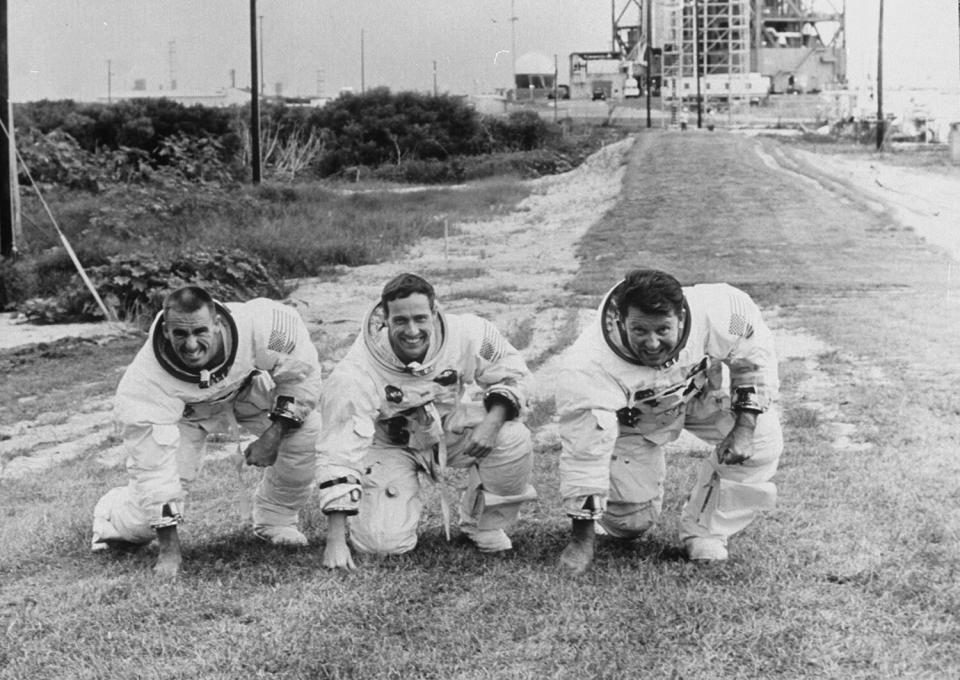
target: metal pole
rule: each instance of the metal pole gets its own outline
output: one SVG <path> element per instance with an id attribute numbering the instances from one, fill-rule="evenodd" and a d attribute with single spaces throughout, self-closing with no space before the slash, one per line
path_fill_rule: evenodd
<path id="1" fill-rule="evenodd" d="M 260 70 L 260 86 L 259 90 L 261 97 L 264 95 L 265 89 L 264 64 L 264 59 L 263 20 L 263 15 L 259 15 L 259 56 L 260 62 L 259 66 Z"/>
<path id="2" fill-rule="evenodd" d="M 251 149 L 252 181 L 255 185 L 260 183 L 261 179 L 260 120 L 260 102 L 258 76 L 257 41 L 257 17 L 256 0 L 250 0 L 250 29 L 251 51 L 251 118 L 250 127 Z"/>
<path id="3" fill-rule="evenodd" d="M 111 60 L 107 60 L 107 96 L 108 104 L 112 103 L 112 65 Z"/>
<path id="4" fill-rule="evenodd" d="M 700 52 L 702 65 L 701 73 L 704 78 L 708 76 L 709 71 L 708 52 L 708 29 L 709 25 L 708 16 L 708 10 L 709 0 L 702 0 L 703 14 L 702 16 L 701 29 L 703 35 L 702 42 L 702 47 Z M 701 127 L 702 115 L 709 96 L 708 94 L 704 94 L 703 100 L 698 102 L 698 128 Z"/>
<path id="5" fill-rule="evenodd" d="M 697 126 L 699 130 L 702 126 L 701 101 L 701 83 L 700 60 L 700 45 L 699 34 L 700 30 L 699 23 L 699 0 L 694 0 L 693 9 L 693 17 L 694 69 L 696 84 Z"/>
<path id="6" fill-rule="evenodd" d="M 361 39 L 360 43 L 361 61 L 361 94 L 365 94 L 365 54 L 364 29 L 361 29 Z"/>
<path id="7" fill-rule="evenodd" d="M 510 19 L 511 29 L 511 54 L 512 66 L 511 81 L 510 85 L 511 89 L 516 90 L 516 46 L 515 25 L 517 20 L 518 20 L 515 14 L 515 4 L 514 0 L 511 0 L 511 15 Z"/>
<path id="8" fill-rule="evenodd" d="M 877 72 L 877 125 L 876 148 L 878 151 L 883 147 L 884 133 L 883 92 L 883 36 L 884 4 L 883 0 L 879 0 L 878 46 L 877 61 L 878 59 Z"/>
<path id="9" fill-rule="evenodd" d="M 553 95 L 554 93 L 553 102 L 553 120 L 556 124 L 558 117 L 558 100 L 559 96 L 558 85 L 558 77 L 559 73 L 558 68 L 558 57 L 556 53 L 554 56 L 554 78 Z"/>
<path id="10" fill-rule="evenodd" d="M 437 71 L 437 64 L 436 60 L 433 60 L 433 93 L 434 97 L 438 96 Z"/>
<path id="11" fill-rule="evenodd" d="M 615 0 L 611 0 L 611 52 L 615 52 L 617 49 L 617 21 L 615 4 Z"/>
<path id="12" fill-rule="evenodd" d="M 9 104 L 8 24 L 7 17 L 7 0 L 0 0 L 0 118 L 3 124 L 3 129 L 0 133 L 0 256 L 11 257 L 16 251 L 14 239 L 13 184 L 15 177 L 10 160 L 13 150 L 10 133 L 12 126 L 11 108 Z"/>
<path id="13" fill-rule="evenodd" d="M 647 43 L 646 58 L 647 65 L 646 66 L 646 122 L 647 128 L 652 128 L 652 123 L 651 105 L 652 101 L 652 78 L 653 56 L 652 38 L 653 34 L 652 29 L 652 0 L 644 0 L 646 12 Z"/>

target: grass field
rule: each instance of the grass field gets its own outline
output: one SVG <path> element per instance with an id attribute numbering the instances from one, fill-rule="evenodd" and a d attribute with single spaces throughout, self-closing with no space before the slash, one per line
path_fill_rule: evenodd
<path id="1" fill-rule="evenodd" d="M 704 568 L 684 561 L 676 546 L 676 522 L 702 449 L 671 448 L 663 520 L 645 539 L 627 544 L 601 540 L 594 569 L 574 579 L 555 566 L 569 528 L 557 501 L 557 448 L 546 443 L 538 448 L 534 482 L 542 498 L 523 512 L 510 556 L 480 556 L 464 540 L 444 541 L 436 504 L 429 507 L 418 548 L 408 556 L 359 560 L 356 573 L 331 573 L 320 568 L 324 522 L 316 504 L 308 507 L 303 525 L 314 546 L 295 551 L 271 550 L 242 530 L 237 500 L 254 483 L 252 471 L 239 477 L 229 459 L 211 460 L 198 485 L 184 532 L 186 570 L 177 583 L 158 583 L 151 574 L 154 550 L 93 555 L 89 551 L 89 511 L 103 490 L 124 480 L 123 470 L 99 466 L 92 455 L 0 488 L 0 678 L 705 678 L 948 678 L 960 676 L 958 505 L 960 406 L 955 390 L 958 368 L 949 355 L 960 320 L 960 306 L 942 290 L 946 257 L 865 204 L 766 168 L 744 138 L 657 132 L 638 136 L 620 201 L 581 243 L 582 268 L 566 291 L 571 306 L 593 303 L 627 268 L 642 265 L 669 269 L 685 282 L 726 280 L 751 292 L 781 331 L 816 336 L 824 349 L 780 356 L 786 446 L 779 474 L 780 506 L 733 540 L 729 562 Z M 75 342 L 1 357 L 10 386 L 46 381 L 29 399 L 4 401 L 3 421 L 25 417 L 28 409 L 57 410 L 105 389 L 136 345 L 130 339 L 105 345 Z M 69 380 L 55 367 L 72 366 Z"/>

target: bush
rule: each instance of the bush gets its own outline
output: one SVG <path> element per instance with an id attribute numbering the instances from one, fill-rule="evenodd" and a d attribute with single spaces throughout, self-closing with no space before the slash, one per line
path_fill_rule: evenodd
<path id="1" fill-rule="evenodd" d="M 103 162 L 96 155 L 84 150 L 72 136 L 62 130 L 54 130 L 44 134 L 36 129 L 28 129 L 18 133 L 16 138 L 17 148 L 23 163 L 19 165 L 18 180 L 21 185 L 30 186 L 30 179 L 41 185 L 49 185 L 53 184 L 72 189 L 80 189 L 95 192 L 100 190 L 104 176 Z"/>
<path id="2" fill-rule="evenodd" d="M 553 138 L 559 135 L 559 128 L 555 125 L 549 123 L 533 111 L 524 110 L 511 112 L 506 118 L 489 116 L 484 118 L 484 124 L 487 128 L 491 152 L 506 151 L 527 151 L 540 148 Z"/>
<path id="3" fill-rule="evenodd" d="M 33 128 L 44 134 L 57 130 L 73 137 L 83 149 L 91 153 L 103 150 L 114 150 L 124 146 L 141 149 L 150 153 L 156 151 L 163 140 L 178 135 L 216 139 L 230 156 L 235 156 L 240 147 L 240 141 L 233 127 L 233 114 L 232 110 L 195 105 L 187 107 L 169 99 L 143 98 L 110 104 L 88 103 L 77 103 L 70 100 L 29 102 L 14 105 L 14 120 L 18 130 Z"/>
<path id="4" fill-rule="evenodd" d="M 317 110 L 271 104 L 263 110 L 263 167 L 279 177 L 292 178 L 309 172 L 320 177 L 364 174 L 364 169 L 375 169 L 374 176 L 406 181 L 435 183 L 463 181 L 459 158 L 499 152 L 532 151 L 559 138 L 557 125 L 546 122 L 534 111 L 517 111 L 504 118 L 481 116 L 462 98 L 410 92 L 392 93 L 382 86 L 358 95 L 346 94 Z M 155 169 L 169 165 L 189 181 L 228 181 L 243 176 L 249 157 L 247 107 L 220 109 L 181 105 L 166 99 L 140 99 L 108 104 L 78 104 L 69 100 L 18 104 L 14 109 L 18 128 L 49 136 L 50 144 L 60 144 L 62 139 L 71 139 L 71 148 L 58 155 L 45 152 L 55 167 L 36 162 L 50 182 L 72 182 L 71 187 L 102 182 L 104 172 L 114 181 L 145 181 Z M 403 170 L 389 171 L 384 166 L 409 164 Z"/>
<path id="5" fill-rule="evenodd" d="M 241 252 L 218 249 L 207 251 L 200 250 L 172 259 L 149 255 L 136 257 L 112 256 L 106 264 L 86 268 L 86 273 L 103 301 L 119 319 L 134 322 L 150 321 L 161 308 L 166 295 L 177 288 L 187 284 L 203 286 L 215 297 L 223 301 L 247 300 L 256 297 L 283 298 L 289 291 L 284 283 L 267 271 L 258 258 Z M 59 323 L 77 321 L 103 320 L 103 313 L 77 273 L 56 294 L 43 298 L 32 298 L 21 305 L 19 310 L 31 321 L 37 323 Z"/>

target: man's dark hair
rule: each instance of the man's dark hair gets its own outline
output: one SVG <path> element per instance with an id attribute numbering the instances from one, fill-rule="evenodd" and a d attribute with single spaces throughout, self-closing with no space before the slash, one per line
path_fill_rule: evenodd
<path id="1" fill-rule="evenodd" d="M 621 319 L 625 318 L 630 308 L 636 308 L 646 315 L 666 315 L 672 312 L 677 317 L 681 316 L 684 306 L 684 298 L 681 285 L 674 276 L 658 270 L 638 269 L 627 272 L 622 286 L 622 290 L 617 301 L 617 309 Z"/>
<path id="2" fill-rule="evenodd" d="M 170 293 L 165 299 L 163 305 L 164 317 L 170 309 L 183 313 L 192 313 L 206 307 L 212 315 L 216 315 L 216 305 L 210 293 L 203 288 L 191 285 L 182 287 Z"/>
<path id="3" fill-rule="evenodd" d="M 434 287 L 420 276 L 410 273 L 403 273 L 396 276 L 386 283 L 381 294 L 381 303 L 384 315 L 389 317 L 388 303 L 393 300 L 409 297 L 414 294 L 422 294 L 428 298 L 430 309 L 434 310 L 436 297 Z"/>

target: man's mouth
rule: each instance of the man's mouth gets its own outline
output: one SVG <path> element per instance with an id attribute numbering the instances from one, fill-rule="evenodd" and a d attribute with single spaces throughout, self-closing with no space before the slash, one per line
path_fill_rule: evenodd
<path id="1" fill-rule="evenodd" d="M 662 359 L 666 357 L 668 353 L 667 348 L 661 348 L 654 351 L 650 351 L 641 349 L 639 352 L 639 358 L 646 363 L 660 363 Z"/>
<path id="2" fill-rule="evenodd" d="M 181 356 L 184 361 L 190 363 L 194 363 L 202 359 L 205 353 L 203 349 L 197 349 L 199 350 L 181 352 Z"/>

